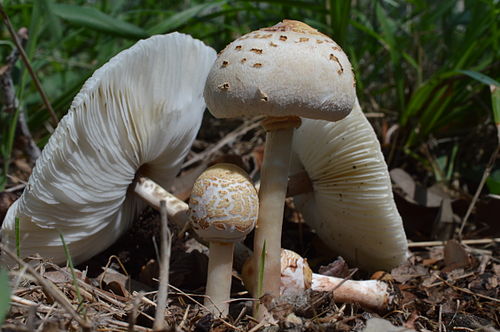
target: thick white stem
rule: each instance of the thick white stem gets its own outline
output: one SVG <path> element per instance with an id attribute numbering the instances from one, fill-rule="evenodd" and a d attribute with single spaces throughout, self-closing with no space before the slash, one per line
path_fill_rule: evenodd
<path id="1" fill-rule="evenodd" d="M 331 277 L 313 273 L 311 289 L 318 291 L 325 291 L 329 292 L 333 291 L 335 301 L 342 303 L 357 303 L 366 308 L 381 310 L 386 309 L 392 300 L 391 292 L 389 290 L 388 284 L 382 281 L 374 280 L 354 281 L 356 280 L 345 280 L 342 278 Z"/>
<path id="2" fill-rule="evenodd" d="M 258 298 L 266 293 L 278 298 L 280 291 L 280 265 L 281 237 L 284 208 L 284 203 L 286 195 L 291 148 L 291 144 L 294 128 L 275 130 L 267 133 L 263 164 L 261 171 L 261 183 L 259 193 L 259 202 L 260 204 L 258 220 L 255 232 L 254 249 L 254 267 L 255 271 L 259 271 L 258 266 L 264 245 L 266 246 L 262 293 L 257 295 L 257 289 L 253 292 Z"/>
<path id="3" fill-rule="evenodd" d="M 233 253 L 234 247 L 234 243 L 230 243 L 210 242 L 209 249 L 209 257 L 208 272 L 206 290 L 206 296 L 204 304 L 215 317 L 223 316 L 227 316 L 229 309 L 229 303 L 231 286 Z"/>
<path id="4" fill-rule="evenodd" d="M 173 221 L 181 229 L 185 226 L 188 221 L 188 217 L 187 212 L 189 208 L 188 204 L 178 198 L 164 189 L 159 185 L 150 179 L 145 177 L 139 177 L 135 182 L 133 186 L 134 192 L 140 197 L 157 210 L 160 210 L 160 201 L 166 201 L 167 214 L 169 219 Z"/>

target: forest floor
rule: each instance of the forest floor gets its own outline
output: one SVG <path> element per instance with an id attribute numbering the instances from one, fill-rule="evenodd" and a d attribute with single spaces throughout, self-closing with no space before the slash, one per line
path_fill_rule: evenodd
<path id="1" fill-rule="evenodd" d="M 440 196 L 439 205 L 428 198 L 424 203 L 412 196 L 409 187 L 421 185 L 418 178 L 399 169 L 390 173 L 395 183 L 395 196 L 410 243 L 410 256 L 406 262 L 390 271 L 371 275 L 355 270 L 327 252 L 313 231 L 309 229 L 293 206 L 293 199 L 287 199 L 282 247 L 291 249 L 306 257 L 315 272 L 322 266 L 336 266 L 341 268 L 329 269 L 330 275 L 357 280 L 375 278 L 391 284 L 397 295 L 395 302 L 390 307 L 377 312 L 352 304 L 335 303 L 335 293 L 307 291 L 295 301 L 272 302 L 269 310 L 274 318 L 260 323 L 251 316 L 253 302 L 243 286 L 237 270 L 234 274 L 230 315 L 227 319 L 214 318 L 202 307 L 207 265 L 207 248 L 194 240 L 189 233 L 174 229 L 170 267 L 170 284 L 166 320 L 173 331 L 369 331 L 497 331 L 500 327 L 500 250 L 499 231 L 500 200 L 493 197 L 480 197 L 462 238 L 478 240 L 462 243 L 455 240 L 432 241 L 435 237 L 452 236 L 470 203 L 470 198 L 450 195 L 444 190 L 428 189 L 428 197 Z M 25 266 L 9 271 L 14 287 L 11 298 L 11 308 L 1 331 L 56 331 L 81 330 L 89 321 L 94 331 L 151 331 L 155 314 L 159 268 L 157 250 L 159 245 L 160 223 L 159 213 L 148 208 L 120 240 L 104 252 L 75 268 L 76 278 L 72 277 L 71 268 L 57 266 L 40 258 L 34 258 L 29 262 L 33 272 Z M 262 158 L 264 134 L 255 121 L 228 123 L 207 117 L 201 131 L 181 172 L 170 190 L 183 200 L 188 199 L 192 183 L 204 168 L 216 162 L 231 162 L 242 166 L 253 177 L 258 173 Z M 14 160 L 11 181 L 8 189 L 0 194 L 0 217 L 20 194 L 30 172 L 30 164 L 19 151 L 19 158 Z M 64 307 L 56 294 L 60 294 L 73 310 Z M 248 237 L 244 244 L 251 246 L 252 238 Z M 49 286 L 41 284 L 40 279 L 45 280 Z"/>

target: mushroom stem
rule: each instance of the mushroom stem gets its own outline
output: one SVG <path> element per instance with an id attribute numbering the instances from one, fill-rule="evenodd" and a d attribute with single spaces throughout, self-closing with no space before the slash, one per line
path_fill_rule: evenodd
<path id="1" fill-rule="evenodd" d="M 209 246 L 209 259 L 207 279 L 206 290 L 206 296 L 204 304 L 213 315 L 222 317 L 227 316 L 229 309 L 230 290 L 231 288 L 232 267 L 234 243 L 224 243 L 212 241 Z"/>
<path id="2" fill-rule="evenodd" d="M 188 217 L 187 212 L 189 208 L 187 203 L 186 203 L 167 191 L 159 185 L 150 179 L 145 177 L 140 177 L 133 183 L 133 189 L 136 194 L 157 210 L 160 211 L 160 203 L 163 199 L 166 203 L 166 205 L 168 218 L 173 221 L 182 230 L 188 222 Z"/>
<path id="3" fill-rule="evenodd" d="M 280 284 L 280 261 L 281 237 L 284 209 L 284 203 L 286 195 L 288 178 L 288 173 L 291 151 L 291 144 L 294 128 L 287 128 L 274 131 L 267 131 L 264 158 L 261 173 L 261 181 L 259 193 L 259 200 L 260 204 L 258 221 L 255 232 L 254 245 L 254 260 L 255 272 L 260 270 L 258 266 L 265 243 L 266 248 L 264 264 L 264 273 L 263 277 L 262 294 L 253 293 L 258 297 L 266 293 L 275 297 L 279 296 Z"/>
<path id="4" fill-rule="evenodd" d="M 356 303 L 363 307 L 378 310 L 382 310 L 387 308 L 391 304 L 393 297 L 390 292 L 388 284 L 382 281 L 376 280 L 364 280 L 360 281 L 354 280 L 346 280 L 342 278 L 321 275 L 313 273 L 311 289 L 319 291 L 333 292 L 334 300 L 341 303 Z"/>

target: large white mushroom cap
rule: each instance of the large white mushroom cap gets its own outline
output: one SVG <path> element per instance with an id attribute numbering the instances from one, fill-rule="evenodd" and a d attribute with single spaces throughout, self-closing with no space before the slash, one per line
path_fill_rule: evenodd
<path id="1" fill-rule="evenodd" d="M 86 82 L 50 139 L 35 167 L 23 195 L 10 207 L 1 229 L 1 240 L 8 248 L 15 249 L 15 216 L 20 217 L 20 247 L 22 257 L 36 253 L 52 258 L 56 263 L 66 262 L 59 232 L 63 235 L 75 263 L 82 262 L 108 247 L 126 230 L 145 204 L 128 189 L 138 171 L 163 186 L 168 186 L 179 170 L 182 161 L 188 152 L 200 125 L 205 105 L 202 94 L 208 72 L 216 57 L 215 51 L 198 40 L 180 33 L 173 33 L 149 38 L 120 53 L 99 69 Z"/>
<path id="2" fill-rule="evenodd" d="M 224 118 L 261 115 L 277 117 L 294 116 L 335 121 L 344 117 L 351 111 L 355 97 L 354 78 L 350 63 L 345 53 L 332 39 L 300 21 L 285 20 L 275 25 L 248 33 L 229 44 L 220 54 L 208 76 L 204 94 L 209 110 L 214 116 Z"/>
<path id="3" fill-rule="evenodd" d="M 336 253 L 355 265 L 369 270 L 380 269 L 389 269 L 399 264 L 406 258 L 407 242 L 401 219 L 394 202 L 389 174 L 376 134 L 356 101 L 353 111 L 344 119 L 335 123 L 325 121 L 304 119 L 302 125 L 295 133 L 293 143 L 294 156 L 290 174 L 294 174 L 305 168 L 313 186 L 313 192 L 300 195 L 294 197 L 297 208 L 302 212 L 305 220 L 317 233 L 320 238 Z"/>

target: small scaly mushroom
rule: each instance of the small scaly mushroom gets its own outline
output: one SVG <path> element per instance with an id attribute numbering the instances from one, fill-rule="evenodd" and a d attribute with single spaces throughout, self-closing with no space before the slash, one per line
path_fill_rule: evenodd
<path id="1" fill-rule="evenodd" d="M 224 316 L 228 315 L 232 272 L 234 246 L 235 242 L 242 241 L 245 237 L 254 227 L 257 220 L 259 202 L 257 193 L 250 179 L 243 169 L 231 164 L 218 164 L 209 168 L 201 174 L 195 182 L 189 202 L 191 222 L 196 233 L 202 238 L 209 242 L 209 260 L 206 289 L 205 306 L 216 316 Z"/>

